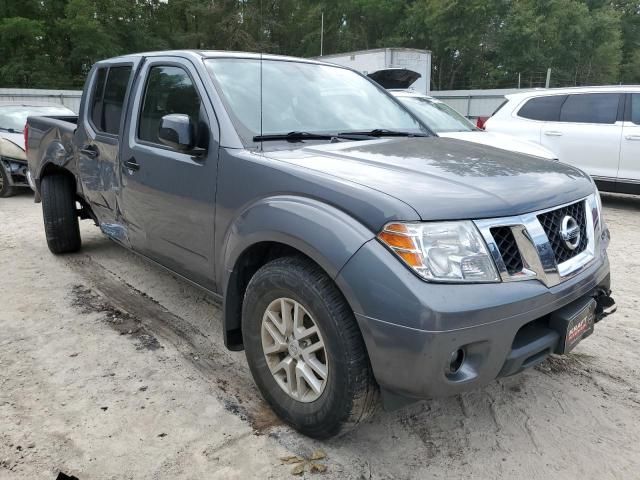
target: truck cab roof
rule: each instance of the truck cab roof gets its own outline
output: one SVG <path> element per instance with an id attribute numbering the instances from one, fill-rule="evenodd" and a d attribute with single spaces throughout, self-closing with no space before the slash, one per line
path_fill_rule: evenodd
<path id="1" fill-rule="evenodd" d="M 120 61 L 130 60 L 132 58 L 141 58 L 164 57 L 170 56 L 198 60 L 196 59 L 217 58 L 231 58 L 254 59 L 290 61 L 296 62 L 338 66 L 338 65 L 327 62 L 304 58 L 281 55 L 268 54 L 252 52 L 213 50 L 194 50 L 185 49 L 181 50 L 151 51 L 131 54 L 106 59 L 97 63 L 98 65 L 108 63 L 116 63 Z"/>

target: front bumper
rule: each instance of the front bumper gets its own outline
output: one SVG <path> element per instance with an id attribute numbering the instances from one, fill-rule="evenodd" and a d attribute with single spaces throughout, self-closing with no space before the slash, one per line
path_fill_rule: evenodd
<path id="1" fill-rule="evenodd" d="M 7 174 L 10 186 L 21 187 L 28 187 L 29 185 L 27 178 L 28 168 L 27 161 L 3 156 L 4 157 L 0 157 L 0 168 L 3 168 Z"/>
<path id="2" fill-rule="evenodd" d="M 541 362 L 555 350 L 559 335 L 548 326 L 549 314 L 581 299 L 601 295 L 610 291 L 609 263 L 606 254 L 574 277 L 550 288 L 535 280 L 489 284 L 452 285 L 428 283 L 419 279 L 392 256 L 381 244 L 374 240 L 364 245 L 342 270 L 337 281 L 354 311 L 365 341 L 374 373 L 385 397 L 399 396 L 417 399 L 451 395 L 483 386 L 500 376 L 510 375 Z M 452 375 L 450 367 L 452 360 L 461 348 L 464 352 L 464 364 Z M 614 307 L 605 304 L 599 306 L 600 318 Z"/>

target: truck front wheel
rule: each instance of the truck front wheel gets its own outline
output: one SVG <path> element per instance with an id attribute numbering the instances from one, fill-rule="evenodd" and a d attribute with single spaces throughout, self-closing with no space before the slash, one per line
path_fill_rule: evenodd
<path id="1" fill-rule="evenodd" d="M 326 438 L 348 431 L 375 411 L 378 401 L 378 389 L 373 376 L 364 343 L 353 314 L 345 300 L 331 279 L 314 263 L 303 257 L 283 257 L 270 262 L 257 271 L 248 285 L 243 304 L 242 324 L 243 340 L 247 359 L 255 381 L 266 400 L 281 418 L 300 432 L 315 438 Z"/>
<path id="2" fill-rule="evenodd" d="M 78 214 L 76 209 L 75 192 L 75 186 L 72 178 L 63 174 L 52 174 L 43 178 L 41 182 L 41 195 L 46 239 L 50 251 L 55 254 L 71 253 L 79 250 L 81 245 Z"/>

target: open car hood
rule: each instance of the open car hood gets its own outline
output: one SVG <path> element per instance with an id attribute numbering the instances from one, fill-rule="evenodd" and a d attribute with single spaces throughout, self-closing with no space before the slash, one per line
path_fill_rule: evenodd
<path id="1" fill-rule="evenodd" d="M 390 68 L 373 72 L 367 75 L 385 89 L 406 89 L 422 76 L 420 73 L 404 68 Z"/>

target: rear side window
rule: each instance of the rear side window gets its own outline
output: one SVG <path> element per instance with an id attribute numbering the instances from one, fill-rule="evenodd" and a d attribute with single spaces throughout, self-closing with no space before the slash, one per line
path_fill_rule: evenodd
<path id="1" fill-rule="evenodd" d="M 508 100 L 506 99 L 493 111 L 492 116 L 496 115 L 508 102 Z"/>
<path id="2" fill-rule="evenodd" d="M 563 103 L 567 97 L 566 95 L 554 95 L 552 96 L 548 96 L 533 98 L 527 101 L 523 107 L 518 111 L 518 116 L 529 119 L 543 121 L 558 121 L 560 117 L 560 110 Z"/>
<path id="3" fill-rule="evenodd" d="M 183 68 L 172 66 L 154 66 L 149 71 L 139 123 L 138 134 L 138 139 L 156 144 L 161 144 L 158 138 L 159 125 L 163 116 L 170 114 L 185 114 L 189 116 L 193 126 L 198 146 L 202 146 L 207 130 L 206 115 L 202 109 L 200 98 L 191 78 Z"/>
<path id="4" fill-rule="evenodd" d="M 123 112 L 123 108 L 124 100 L 132 69 L 132 66 L 116 66 L 118 67 L 101 68 L 97 71 L 91 113 L 91 118 L 93 126 L 99 131 L 117 135 L 120 131 L 120 124 Z"/>
<path id="5" fill-rule="evenodd" d="M 104 89 L 108 68 L 99 68 L 96 74 L 96 78 L 92 95 L 92 101 L 91 118 L 93 125 L 97 127 L 102 124 L 103 98 Z"/>
<path id="6" fill-rule="evenodd" d="M 640 125 L 640 94 L 631 94 L 631 120 L 635 125 Z"/>
<path id="7" fill-rule="evenodd" d="M 570 94 L 562 106 L 560 114 L 560 121 L 565 122 L 607 124 L 611 124 L 615 123 L 617 118 L 620 95 L 616 93 L 600 93 L 596 94 Z"/>

